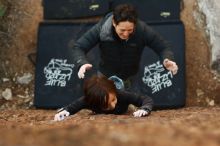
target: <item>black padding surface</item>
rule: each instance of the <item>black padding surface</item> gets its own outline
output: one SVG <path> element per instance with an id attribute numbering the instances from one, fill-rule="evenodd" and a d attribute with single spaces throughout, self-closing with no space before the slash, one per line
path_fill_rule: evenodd
<path id="1" fill-rule="evenodd" d="M 112 2 L 110 4 L 110 9 L 114 9 L 117 5 L 127 3 L 131 4 L 135 6 L 137 10 L 139 18 L 144 21 L 147 22 L 157 22 L 172 21 L 176 21 L 180 19 L 180 12 L 181 0 L 112 0 Z"/>
<path id="2" fill-rule="evenodd" d="M 105 13 L 109 11 L 109 4 L 107 0 L 43 0 L 44 15 L 44 19 L 69 19 L 85 17 L 94 16 L 101 16 L 105 14 Z"/>
<path id="3" fill-rule="evenodd" d="M 36 107 L 45 108 L 56 108 L 61 107 L 70 103 L 74 100 L 82 96 L 82 84 L 83 80 L 79 80 L 77 76 L 77 69 L 73 63 L 73 59 L 71 55 L 71 49 L 75 41 L 92 26 L 95 24 L 83 24 L 79 23 L 75 24 L 67 24 L 69 23 L 61 24 L 45 23 L 41 23 L 39 27 L 38 37 L 37 60 L 36 70 L 35 87 L 35 98 L 34 103 Z M 90 61 L 94 64 L 99 61 L 96 57 L 99 55 L 97 47 L 87 54 Z M 97 66 L 95 64 L 92 70 L 87 73 L 91 74 L 95 71 Z"/>

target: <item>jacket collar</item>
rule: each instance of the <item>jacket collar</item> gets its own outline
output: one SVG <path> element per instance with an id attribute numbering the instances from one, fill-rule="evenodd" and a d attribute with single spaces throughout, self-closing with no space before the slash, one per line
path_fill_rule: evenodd
<path id="1" fill-rule="evenodd" d="M 111 17 L 110 15 L 101 27 L 100 34 L 100 40 L 103 41 L 113 41 L 114 40 L 113 35 L 112 31 L 113 33 L 113 28 L 112 21 L 113 15 L 111 15 Z"/>

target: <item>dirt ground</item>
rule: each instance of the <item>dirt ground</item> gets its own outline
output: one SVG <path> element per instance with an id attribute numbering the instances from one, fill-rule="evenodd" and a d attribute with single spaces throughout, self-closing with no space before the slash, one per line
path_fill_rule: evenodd
<path id="1" fill-rule="evenodd" d="M 220 107 L 212 107 L 208 108 L 198 107 L 191 107 L 176 110 L 154 111 L 149 117 L 137 118 L 132 117 L 130 113 L 118 116 L 114 115 L 93 115 L 91 112 L 84 110 L 77 114 L 61 122 L 56 122 L 52 121 L 55 111 L 33 110 L 9 110 L 0 112 L 0 146 L 74 146 L 72 145 L 81 146 L 99 145 L 110 146 L 128 146 L 126 145 L 141 146 L 147 145 L 156 146 L 220 146 Z"/>
<path id="2" fill-rule="evenodd" d="M 27 57 L 30 53 L 36 52 L 36 41 L 38 24 L 42 19 L 42 13 L 41 0 L 22 0 L 16 1 L 12 0 L 8 0 L 10 11 L 6 13 L 7 18 L 0 20 L 5 25 L 0 25 L 0 60 L 1 64 L 0 77 L 8 78 L 9 82 L 3 82 L 0 79 L 0 92 L 6 88 L 12 88 L 13 100 L 7 101 L 0 97 L 0 146 L 56 146 L 60 145 L 67 146 L 71 145 L 82 146 L 98 145 L 113 146 L 133 145 L 166 146 L 220 146 L 220 87 L 220 82 L 211 69 L 209 59 L 209 46 L 204 31 L 203 24 L 197 24 L 194 12 L 196 8 L 196 0 L 183 0 L 184 6 L 180 16 L 185 26 L 186 38 L 186 80 L 187 84 L 186 88 L 187 92 L 186 107 L 181 109 L 154 111 L 149 117 L 139 118 L 135 118 L 131 116 L 131 112 L 126 115 L 117 116 L 115 115 L 93 115 L 88 111 L 83 111 L 61 122 L 52 122 L 55 111 L 49 110 L 37 110 L 33 108 L 33 98 L 34 80 L 27 85 L 19 85 L 15 80 L 17 76 L 27 72 L 34 74 L 34 66 Z M 21 95 L 26 98 L 21 98 L 17 95 Z M 4 0 L 0 0 L 1 3 L 7 0 Z"/>

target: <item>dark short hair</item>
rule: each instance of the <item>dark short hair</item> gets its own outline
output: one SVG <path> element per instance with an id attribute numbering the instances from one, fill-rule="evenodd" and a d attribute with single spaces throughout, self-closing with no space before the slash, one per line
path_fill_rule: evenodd
<path id="1" fill-rule="evenodd" d="M 137 13 L 133 5 L 129 4 L 122 4 L 117 6 L 116 6 L 114 10 L 113 11 L 113 17 L 114 21 L 116 24 L 117 26 L 120 22 L 127 21 L 132 22 L 132 23 L 136 24 L 137 20 Z"/>
<path id="2" fill-rule="evenodd" d="M 83 88 L 84 92 L 85 100 L 87 104 L 93 107 L 97 107 L 101 109 L 105 109 L 108 107 L 109 93 L 113 93 L 116 94 L 116 88 L 113 81 L 109 80 L 107 77 L 103 76 L 97 76 L 95 75 L 85 81 L 84 84 Z"/>

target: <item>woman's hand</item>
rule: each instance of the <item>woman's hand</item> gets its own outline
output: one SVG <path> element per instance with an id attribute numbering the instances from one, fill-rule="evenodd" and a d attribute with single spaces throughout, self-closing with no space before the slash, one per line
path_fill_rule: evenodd
<path id="1" fill-rule="evenodd" d="M 78 75 L 79 79 L 83 79 L 85 76 L 85 72 L 90 69 L 92 68 L 92 64 L 85 64 L 81 66 L 78 72 Z"/>
<path id="2" fill-rule="evenodd" d="M 54 121 L 59 121 L 63 120 L 70 115 L 70 114 L 68 111 L 64 110 L 58 113 L 54 116 Z"/>
<path id="3" fill-rule="evenodd" d="M 177 64 L 174 62 L 168 59 L 165 59 L 163 62 L 164 67 L 168 70 L 172 72 L 173 75 L 177 74 L 178 68 Z"/>
<path id="4" fill-rule="evenodd" d="M 148 116 L 150 113 L 148 111 L 141 109 L 139 110 L 138 110 L 135 112 L 133 114 L 134 117 L 139 117 Z"/>

